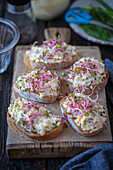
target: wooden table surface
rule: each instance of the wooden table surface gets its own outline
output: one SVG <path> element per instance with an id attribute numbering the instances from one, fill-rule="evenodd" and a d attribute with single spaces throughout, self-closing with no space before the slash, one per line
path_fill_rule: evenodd
<path id="1" fill-rule="evenodd" d="M 11 62 L 6 72 L 0 75 L 0 169 L 6 170 L 5 169 L 14 170 L 18 169 L 27 170 L 36 169 L 40 170 L 44 169 L 51 170 L 58 170 L 64 163 L 70 159 L 71 158 L 56 158 L 52 159 L 48 158 L 44 159 L 26 159 L 14 160 L 10 160 L 7 158 L 6 149 L 7 128 L 7 122 L 6 117 L 7 113 L 7 109 L 10 103 L 12 81 L 13 73 L 14 55 L 13 51 Z M 70 29 L 71 31 L 71 39 L 70 44 L 74 45 L 91 46 L 97 46 L 99 47 L 101 51 L 102 59 L 108 58 L 112 60 L 113 60 L 113 47 L 100 45 L 99 44 L 95 44 L 84 39 L 79 36 Z M 38 31 L 37 40 L 40 44 L 43 42 L 44 38 L 44 29 L 50 27 L 64 27 L 69 28 L 69 25 L 65 22 L 64 17 L 64 12 L 61 16 L 54 20 L 48 22 L 46 21 L 37 20 L 37 27 Z M 112 115 L 113 106 L 107 94 L 107 104 L 110 120 L 112 134 L 113 136 L 113 113 Z M 2 17 L 4 16 L 5 2 L 2 0 L 0 2 L 0 16 Z M 71 3 L 73 2 L 72 0 Z"/>

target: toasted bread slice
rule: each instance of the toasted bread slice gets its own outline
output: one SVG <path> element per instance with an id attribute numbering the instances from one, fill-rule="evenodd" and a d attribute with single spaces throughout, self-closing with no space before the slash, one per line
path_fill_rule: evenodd
<path id="1" fill-rule="evenodd" d="M 48 111 L 44 105 L 39 105 L 39 106 L 34 103 L 32 103 L 22 98 L 23 99 L 18 98 L 12 103 L 8 109 L 7 116 L 7 120 L 9 127 L 15 131 L 18 134 L 24 137 L 35 140 L 42 141 L 50 140 L 50 139 L 54 138 L 60 134 L 63 128 L 62 120 L 60 116 L 56 115 L 54 115 Z"/>
<path id="2" fill-rule="evenodd" d="M 62 43 L 60 42 L 60 38 L 56 38 L 56 37 L 49 41 L 45 41 L 44 40 L 43 45 L 39 46 L 34 44 L 31 48 L 31 49 L 26 51 L 24 54 L 24 60 L 26 65 L 32 70 L 33 70 L 37 67 L 38 68 L 51 69 L 59 70 L 59 69 L 67 67 L 73 64 L 77 59 L 77 52 L 75 46 L 69 45 L 65 44 L 67 43 Z"/>
<path id="3" fill-rule="evenodd" d="M 28 73 L 22 74 L 19 78 L 18 76 L 16 83 L 15 81 L 14 87 L 15 91 L 19 93 L 22 97 L 27 98 L 31 100 L 32 100 L 45 103 L 50 103 L 54 102 L 57 98 L 60 92 L 60 80 L 55 72 L 53 71 L 47 70 L 49 71 L 39 69 L 39 70 L 32 71 Z"/>
<path id="4" fill-rule="evenodd" d="M 98 103 L 97 102 L 96 100 L 92 100 L 89 96 L 83 95 L 79 93 L 74 92 L 69 95 L 71 96 L 65 97 L 60 101 L 61 110 L 64 116 L 67 116 L 67 118 L 69 122 L 75 131 L 76 131 L 80 134 L 84 136 L 92 136 L 98 134 L 103 128 L 106 122 L 107 118 L 107 114 L 103 106 Z"/>
<path id="5" fill-rule="evenodd" d="M 64 73 L 62 78 L 66 80 L 68 82 L 70 89 L 71 93 L 73 91 L 78 91 L 76 92 L 82 93 L 86 95 L 95 94 L 103 89 L 107 83 L 108 77 L 108 73 L 104 66 L 104 65 L 101 61 L 95 60 L 97 59 L 86 57 L 88 58 L 82 58 L 78 61 L 73 64 L 73 66 L 71 66 L 69 70 Z"/>

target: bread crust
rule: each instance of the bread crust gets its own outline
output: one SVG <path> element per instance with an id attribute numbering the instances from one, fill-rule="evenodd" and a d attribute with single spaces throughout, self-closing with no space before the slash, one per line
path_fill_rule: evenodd
<path id="1" fill-rule="evenodd" d="M 70 118 L 67 114 L 67 118 L 73 129 L 81 135 L 88 137 L 93 136 L 97 134 L 102 131 L 102 130 L 104 127 L 104 123 L 102 128 L 97 129 L 97 130 L 90 133 L 90 132 L 85 130 L 84 132 L 76 123 L 75 123 L 73 118 Z M 64 111 L 63 102 L 65 101 L 66 97 L 62 98 L 62 100 L 60 101 L 60 105 L 62 113 L 63 115 Z M 107 112 L 106 115 L 107 117 Z"/>
<path id="2" fill-rule="evenodd" d="M 31 139 L 41 141 L 46 141 L 52 139 L 56 137 L 61 133 L 63 129 L 63 124 L 61 119 L 61 121 L 59 126 L 51 131 L 46 133 L 42 136 L 37 134 L 26 132 L 23 128 L 18 125 L 16 125 L 15 121 L 12 119 L 8 111 L 7 113 L 7 122 L 9 127 L 14 131 L 21 136 Z"/>
<path id="3" fill-rule="evenodd" d="M 45 96 L 42 98 L 40 98 L 38 93 L 34 92 L 22 91 L 18 86 L 16 82 L 15 82 L 14 86 L 14 90 L 18 93 L 19 93 L 19 95 L 23 97 L 31 100 L 36 101 L 43 103 L 53 103 L 57 98 L 60 92 L 60 89 L 57 90 L 57 95 L 55 96 Z M 25 73 L 20 76 L 23 76 L 29 73 L 30 72 L 26 73 Z M 61 87 L 61 82 L 60 85 Z M 60 82 L 60 79 L 59 80 Z"/>
<path id="4" fill-rule="evenodd" d="M 50 69 L 53 70 L 51 69 L 56 70 L 57 70 L 68 67 L 69 66 L 73 64 L 77 59 L 77 51 L 75 49 L 76 55 L 76 56 L 72 56 L 72 59 L 64 61 L 60 63 L 55 62 L 57 63 L 46 63 L 48 64 L 44 63 L 36 63 L 31 61 L 26 55 L 26 53 L 24 53 L 24 61 L 26 66 L 27 66 L 32 70 L 34 70 L 35 67 L 48 70 Z"/>
<path id="5" fill-rule="evenodd" d="M 85 89 L 85 92 L 82 93 L 85 95 L 96 94 L 98 92 L 102 91 L 102 89 L 106 86 L 108 79 L 109 76 L 107 71 L 105 67 L 106 78 L 105 76 L 102 81 L 102 82 L 99 83 L 99 85 L 94 85 L 92 90 L 91 88 Z M 77 87 L 73 87 L 73 84 L 69 82 L 69 87 L 71 92 L 76 91 L 81 93 L 82 92 L 82 88 L 79 92 L 76 88 Z"/>

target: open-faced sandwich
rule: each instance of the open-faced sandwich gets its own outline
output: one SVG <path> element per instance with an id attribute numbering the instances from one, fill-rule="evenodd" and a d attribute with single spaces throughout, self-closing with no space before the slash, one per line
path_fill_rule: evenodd
<path id="1" fill-rule="evenodd" d="M 63 128 L 62 120 L 61 117 L 52 113 L 47 110 L 46 106 L 42 105 L 38 105 L 27 100 L 23 98 L 18 98 L 9 106 L 7 114 L 7 120 L 9 127 L 10 127 L 17 133 L 22 136 L 27 137 L 31 139 L 36 139 L 34 140 L 42 141 L 49 140 L 59 135 L 61 132 Z"/>
<path id="2" fill-rule="evenodd" d="M 80 134 L 84 136 L 91 136 L 95 135 L 100 132 L 103 128 L 107 119 L 107 115 L 106 111 L 102 105 L 101 105 L 97 102 L 98 98 L 98 97 L 94 100 L 93 100 L 88 96 L 79 93 L 73 92 L 75 93 L 71 93 L 68 97 L 64 97 L 61 101 L 60 104 L 63 115 L 66 116 L 69 122 L 72 126 L 74 130 L 75 130 Z"/>
<path id="3" fill-rule="evenodd" d="M 56 37 L 52 39 L 48 40 L 50 41 L 45 41 L 44 40 L 43 45 L 39 46 L 35 44 L 31 47 L 31 49 L 26 51 L 24 55 L 25 64 L 31 69 L 34 70 L 35 67 L 49 69 L 59 69 L 67 67 L 73 64 L 77 59 L 77 52 L 75 46 L 69 45 L 67 45 L 64 41 L 63 44 L 60 40 L 60 37 Z"/>
<path id="4" fill-rule="evenodd" d="M 14 86 L 15 91 L 19 93 L 22 97 L 27 98 L 31 100 L 32 100 L 45 103 L 50 103 L 54 102 L 57 98 L 60 92 L 60 81 L 57 75 L 54 71 L 38 69 L 39 70 L 35 70 L 28 73 L 23 74 L 17 78 L 17 79 Z"/>
<path id="5" fill-rule="evenodd" d="M 98 91 L 101 91 L 105 86 L 107 82 L 108 77 L 108 73 L 104 66 L 104 63 L 102 61 L 96 60 L 97 59 L 86 57 L 88 58 L 82 58 L 80 59 L 71 66 L 70 67 L 66 72 L 62 73 L 62 78 L 68 82 L 69 84 L 70 90 L 73 91 L 75 90 L 76 91 L 84 94 L 87 95 L 95 93 Z"/>

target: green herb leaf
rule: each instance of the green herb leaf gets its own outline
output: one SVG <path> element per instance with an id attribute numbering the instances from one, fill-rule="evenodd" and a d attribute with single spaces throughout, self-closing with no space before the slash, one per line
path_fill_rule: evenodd
<path id="1" fill-rule="evenodd" d="M 109 6 L 102 0 L 95 0 L 98 2 L 105 8 L 106 8 L 106 10 L 113 12 L 113 9 Z"/>
<path id="2" fill-rule="evenodd" d="M 97 25 L 88 24 L 86 25 L 81 25 L 81 26 L 86 33 L 87 34 L 98 39 L 100 39 L 106 41 L 113 42 L 112 39 L 113 35 L 112 31 L 109 30 L 105 28 L 103 28 Z M 93 19 L 103 23 L 109 26 L 113 27 L 113 12 L 112 12 L 109 10 L 103 10 L 103 9 L 99 7 L 100 8 L 94 7 L 83 7 L 93 18 Z M 98 0 L 96 1 L 101 1 L 102 3 L 102 0 Z"/>

